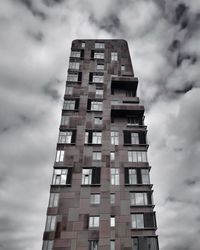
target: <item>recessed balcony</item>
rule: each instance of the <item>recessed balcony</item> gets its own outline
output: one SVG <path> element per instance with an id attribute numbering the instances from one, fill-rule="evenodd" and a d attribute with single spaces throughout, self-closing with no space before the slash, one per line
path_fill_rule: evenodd
<path id="1" fill-rule="evenodd" d="M 124 116 L 131 116 L 138 115 L 143 116 L 144 112 L 144 107 L 145 106 L 132 103 L 128 103 L 117 101 L 112 101 L 111 104 L 111 116 L 117 117 Z"/>

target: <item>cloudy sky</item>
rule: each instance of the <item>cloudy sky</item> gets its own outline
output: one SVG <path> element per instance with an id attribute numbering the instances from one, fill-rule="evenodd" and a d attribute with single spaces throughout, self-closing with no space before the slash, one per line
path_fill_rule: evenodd
<path id="1" fill-rule="evenodd" d="M 0 143 L 0 250 L 37 250 L 41 248 L 45 217 L 59 124 L 71 42 L 73 39 L 96 38 L 124 38 L 128 41 L 135 74 L 140 79 L 138 94 L 146 108 L 146 122 L 148 126 L 149 154 L 149 160 L 152 166 L 151 179 L 154 184 L 154 198 L 156 205 L 159 240 L 161 250 L 200 250 L 200 244 L 200 137 L 200 26 L 200 1 L 194 0 L 83 0 L 1 0 L 0 4 Z"/>

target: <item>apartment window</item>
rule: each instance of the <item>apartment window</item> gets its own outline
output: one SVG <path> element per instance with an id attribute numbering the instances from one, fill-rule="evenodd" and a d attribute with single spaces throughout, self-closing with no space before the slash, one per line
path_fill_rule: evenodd
<path id="1" fill-rule="evenodd" d="M 51 240 L 44 240 L 43 243 L 42 250 L 52 250 L 53 248 L 53 241 Z"/>
<path id="2" fill-rule="evenodd" d="M 68 125 L 69 125 L 69 116 L 67 116 L 63 115 L 61 118 L 61 125 L 65 126 Z"/>
<path id="3" fill-rule="evenodd" d="M 98 49 L 104 49 L 105 46 L 104 43 L 100 42 L 102 43 L 95 43 L 95 48 Z"/>
<path id="4" fill-rule="evenodd" d="M 64 104 L 63 109 L 66 110 L 74 110 L 75 109 L 75 105 L 76 101 L 74 100 L 64 100 Z"/>
<path id="5" fill-rule="evenodd" d="M 111 52 L 111 61 L 117 61 L 118 59 L 118 53 L 116 52 Z"/>
<path id="6" fill-rule="evenodd" d="M 54 161 L 59 162 L 63 162 L 64 158 L 64 150 L 57 150 L 56 155 L 56 160 Z"/>
<path id="7" fill-rule="evenodd" d="M 138 125 L 139 125 L 139 118 L 137 117 L 128 117 L 127 120 L 127 125 L 131 125 L 129 126 L 133 125 L 131 126 Z"/>
<path id="8" fill-rule="evenodd" d="M 96 101 L 91 101 L 91 111 L 102 111 L 103 103 L 104 102 Z"/>
<path id="9" fill-rule="evenodd" d="M 92 154 L 92 159 L 96 161 L 100 161 L 102 158 L 102 153 L 100 152 L 94 151 Z"/>
<path id="10" fill-rule="evenodd" d="M 79 51 L 71 51 L 71 55 L 69 56 L 73 57 L 80 58 L 81 54 L 81 52 Z"/>
<path id="11" fill-rule="evenodd" d="M 135 91 L 133 90 L 127 90 L 126 92 L 126 96 L 129 97 L 135 97 Z"/>
<path id="12" fill-rule="evenodd" d="M 52 184 L 53 185 L 69 185 L 71 182 L 72 172 L 72 168 L 69 168 L 65 169 L 54 169 Z"/>
<path id="13" fill-rule="evenodd" d="M 110 171 L 111 176 L 110 181 L 111 179 L 111 185 L 119 185 L 119 169 L 117 168 L 111 168 Z"/>
<path id="14" fill-rule="evenodd" d="M 95 117 L 94 120 L 94 124 L 97 125 L 102 125 L 102 117 Z"/>
<path id="15" fill-rule="evenodd" d="M 102 132 L 90 131 L 86 131 L 85 134 L 85 143 L 88 144 L 101 144 L 102 140 L 101 137 L 102 139 Z"/>
<path id="16" fill-rule="evenodd" d="M 67 85 L 65 93 L 67 95 L 72 95 L 73 91 L 73 87 L 68 87 Z"/>
<path id="17" fill-rule="evenodd" d="M 75 130 L 73 131 L 60 131 L 58 141 L 58 143 L 62 143 L 67 144 L 75 143 L 75 138 L 76 132 Z"/>
<path id="18" fill-rule="evenodd" d="M 75 70 L 79 70 L 80 64 L 79 62 L 69 62 L 69 69 Z"/>
<path id="19" fill-rule="evenodd" d="M 115 218 L 116 217 L 112 216 L 110 218 L 110 227 L 115 227 Z"/>
<path id="20" fill-rule="evenodd" d="M 115 160 L 115 152 L 110 152 L 110 160 L 113 161 Z"/>
<path id="21" fill-rule="evenodd" d="M 103 72 L 104 68 L 104 64 L 97 64 L 96 69 L 98 70 L 102 70 Z"/>
<path id="22" fill-rule="evenodd" d="M 59 193 L 50 193 L 49 203 L 49 207 L 57 207 L 58 205 L 59 197 Z"/>
<path id="23" fill-rule="evenodd" d="M 93 144 L 101 144 L 101 140 L 102 134 L 101 132 L 93 132 L 92 141 Z"/>
<path id="24" fill-rule="evenodd" d="M 96 240 L 90 240 L 89 243 L 89 250 L 98 250 L 98 241 Z"/>
<path id="25" fill-rule="evenodd" d="M 110 195 L 110 204 L 114 205 L 115 203 L 115 195 L 116 194 L 112 193 Z"/>
<path id="26" fill-rule="evenodd" d="M 139 206 L 148 205 L 148 202 L 147 193 L 143 192 L 131 192 L 130 195 L 131 205 L 134 206 Z"/>
<path id="27" fill-rule="evenodd" d="M 93 75 L 93 77 L 92 82 L 99 83 L 103 83 L 104 79 L 104 76 L 102 75 Z"/>
<path id="28" fill-rule="evenodd" d="M 82 169 L 82 185 L 93 185 L 98 184 L 99 186 L 100 182 L 100 177 L 101 169 L 97 167 L 93 167 L 91 168 L 86 168 Z"/>
<path id="29" fill-rule="evenodd" d="M 81 45 L 82 48 L 85 48 L 85 42 L 82 42 Z"/>
<path id="30" fill-rule="evenodd" d="M 100 194 L 91 194 L 90 199 L 90 204 L 100 204 Z"/>
<path id="31" fill-rule="evenodd" d="M 139 144 L 139 134 L 137 133 L 131 132 L 131 144 Z"/>
<path id="32" fill-rule="evenodd" d="M 149 171 L 148 169 L 141 169 L 142 181 L 143 184 L 150 184 Z"/>
<path id="33" fill-rule="evenodd" d="M 110 240 L 110 250 L 115 250 L 115 240 Z"/>
<path id="34" fill-rule="evenodd" d="M 128 161 L 131 162 L 147 162 L 147 152 L 145 151 L 128 151 Z"/>
<path id="35" fill-rule="evenodd" d="M 104 53 L 100 52 L 94 52 L 94 59 L 104 59 Z"/>
<path id="36" fill-rule="evenodd" d="M 129 184 L 137 184 L 137 180 L 136 169 L 131 169 L 130 167 L 129 172 Z"/>
<path id="37" fill-rule="evenodd" d="M 90 216 L 89 219 L 89 228 L 99 227 L 99 216 Z"/>
<path id="38" fill-rule="evenodd" d="M 133 229 L 140 228 L 152 228 L 156 227 L 155 214 L 153 213 L 148 213 L 140 214 L 136 213 L 138 214 L 131 214 L 131 224 Z"/>
<path id="39" fill-rule="evenodd" d="M 103 89 L 96 89 L 96 97 L 103 97 Z"/>
<path id="40" fill-rule="evenodd" d="M 132 228 L 144 228 L 144 215 L 142 214 L 132 214 L 131 217 L 131 222 Z"/>
<path id="41" fill-rule="evenodd" d="M 133 250 L 158 250 L 158 241 L 156 237 L 134 237 L 133 240 Z"/>
<path id="42" fill-rule="evenodd" d="M 125 71 L 125 65 L 121 65 L 121 71 Z"/>
<path id="43" fill-rule="evenodd" d="M 50 231 L 54 231 L 55 228 L 56 216 L 52 215 L 48 215 L 47 217 L 45 231 L 48 231 L 46 232 Z"/>
<path id="44" fill-rule="evenodd" d="M 117 134 L 120 134 L 116 131 L 111 131 L 111 144 L 116 145 L 120 144 L 119 143 L 119 135 Z"/>
<path id="45" fill-rule="evenodd" d="M 77 82 L 78 80 L 78 74 L 68 74 L 67 79 L 67 81 L 73 82 Z"/>

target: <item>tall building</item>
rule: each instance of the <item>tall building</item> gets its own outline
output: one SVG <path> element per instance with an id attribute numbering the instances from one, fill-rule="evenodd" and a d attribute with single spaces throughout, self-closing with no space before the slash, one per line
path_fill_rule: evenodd
<path id="1" fill-rule="evenodd" d="M 136 95 L 138 83 L 138 79 L 134 75 L 128 48 L 127 42 L 123 40 L 74 40 L 72 44 L 68 73 L 57 146 L 52 178 L 45 230 L 43 238 L 43 250 L 158 250 L 158 240 L 155 232 L 157 227 L 152 196 L 152 186 L 149 176 L 150 167 L 147 158 L 148 144 L 146 140 L 147 129 L 144 123 L 144 106 L 139 103 L 139 99 Z"/>

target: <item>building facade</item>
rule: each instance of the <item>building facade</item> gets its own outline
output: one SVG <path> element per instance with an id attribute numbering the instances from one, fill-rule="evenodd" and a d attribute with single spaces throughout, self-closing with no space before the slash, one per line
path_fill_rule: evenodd
<path id="1" fill-rule="evenodd" d="M 153 191 L 149 176 L 150 168 L 147 157 L 148 144 L 146 138 L 147 129 L 144 123 L 144 106 L 140 104 L 137 95 L 138 80 L 134 75 L 128 48 L 127 42 L 123 40 L 74 40 L 72 45 L 61 119 L 50 193 L 45 230 L 43 237 L 43 250 L 159 250 L 156 232 L 157 227 L 152 196 Z"/>

